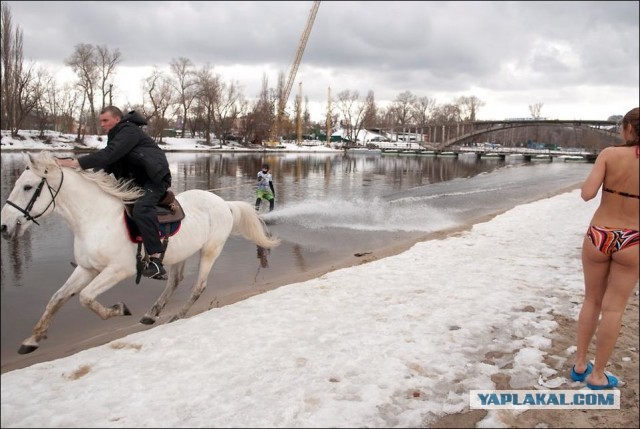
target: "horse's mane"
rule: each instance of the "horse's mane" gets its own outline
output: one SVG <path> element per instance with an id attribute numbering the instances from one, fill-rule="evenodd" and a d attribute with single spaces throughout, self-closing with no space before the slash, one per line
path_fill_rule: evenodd
<path id="1" fill-rule="evenodd" d="M 135 201 L 144 194 L 143 190 L 133 184 L 132 180 L 119 180 L 101 170 L 95 171 L 84 170 L 79 172 L 81 176 L 95 183 L 104 191 L 108 194 L 113 196 L 119 199 L 125 203 L 129 203 Z"/>
<path id="2" fill-rule="evenodd" d="M 79 175 L 94 183 L 106 193 L 121 200 L 124 203 L 130 203 L 136 200 L 145 193 L 142 189 L 133 185 L 133 180 L 118 180 L 112 175 L 100 170 L 96 171 L 86 170 L 77 171 Z M 44 167 L 58 167 L 54 157 L 49 151 L 42 151 L 38 161 Z"/>

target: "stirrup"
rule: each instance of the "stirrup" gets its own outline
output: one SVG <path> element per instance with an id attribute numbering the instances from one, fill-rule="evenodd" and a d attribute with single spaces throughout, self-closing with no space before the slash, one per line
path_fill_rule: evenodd
<path id="1" fill-rule="evenodd" d="M 162 280 L 167 280 L 167 274 L 164 268 L 160 259 L 151 257 L 142 272 L 143 276 L 150 278 Z"/>

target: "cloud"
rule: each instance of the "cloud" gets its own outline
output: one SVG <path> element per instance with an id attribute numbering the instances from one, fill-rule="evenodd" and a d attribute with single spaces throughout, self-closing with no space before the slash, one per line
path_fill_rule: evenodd
<path id="1" fill-rule="evenodd" d="M 363 97 L 371 89 L 379 100 L 390 100 L 407 89 L 420 96 L 443 96 L 439 103 L 450 102 L 454 96 L 471 95 L 473 89 L 488 96 L 486 110 L 494 100 L 511 98 L 509 94 L 523 94 L 519 104 L 525 106 L 538 100 L 540 94 L 564 93 L 569 97 L 566 102 L 582 109 L 587 117 L 597 113 L 597 119 L 623 113 L 638 103 L 639 59 L 638 2 L 353 2 L 322 1 L 296 79 L 303 82 L 305 94 L 316 103 L 326 103 L 327 88 L 358 90 Z M 55 1 L 51 2 L 9 2 L 15 23 L 24 30 L 25 58 L 61 63 L 70 56 L 77 43 L 88 43 L 116 48 L 122 52 L 122 68 L 167 67 L 173 58 L 186 57 L 199 66 L 210 64 L 227 79 L 243 78 L 247 97 L 257 97 L 265 73 L 274 88 L 279 72 L 288 70 L 306 24 L 312 2 L 76 2 Z M 627 97 L 592 106 L 577 106 L 580 100 L 611 86 L 627 88 Z"/>

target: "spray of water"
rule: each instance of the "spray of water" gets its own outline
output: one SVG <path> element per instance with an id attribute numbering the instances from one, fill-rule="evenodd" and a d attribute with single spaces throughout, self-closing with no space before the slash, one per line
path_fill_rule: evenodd
<path id="1" fill-rule="evenodd" d="M 430 232 L 455 226 L 456 222 L 455 210 L 437 209 L 429 206 L 427 197 L 423 202 L 404 205 L 376 198 L 371 200 L 340 200 L 336 199 L 317 201 L 304 201 L 289 205 L 263 216 L 267 223 L 287 223 L 313 230 L 340 228 L 363 231 L 411 231 Z"/>

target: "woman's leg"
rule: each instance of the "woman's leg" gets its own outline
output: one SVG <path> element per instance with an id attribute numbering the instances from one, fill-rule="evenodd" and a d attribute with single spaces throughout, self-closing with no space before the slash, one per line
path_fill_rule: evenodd
<path id="1" fill-rule="evenodd" d="M 609 257 L 598 250 L 591 242 L 589 238 L 585 236 L 582 249 L 582 261 L 585 286 L 585 296 L 578 320 L 577 347 L 574 370 L 581 375 L 587 369 L 587 357 L 588 349 L 597 326 L 603 298 L 607 287 L 607 278 L 609 274 L 610 261 Z"/>
<path id="2" fill-rule="evenodd" d="M 587 378 L 588 382 L 595 385 L 606 385 L 608 382 L 604 373 L 605 368 L 616 344 L 620 331 L 622 317 L 629 299 L 639 279 L 639 247 L 638 245 L 613 253 L 608 285 L 602 303 L 602 314 L 596 340 L 596 348 L 593 372 Z"/>

